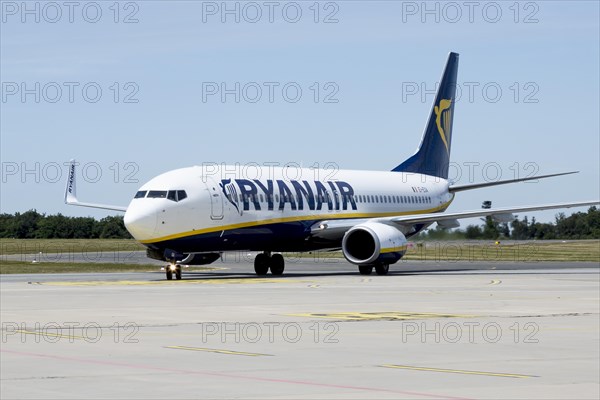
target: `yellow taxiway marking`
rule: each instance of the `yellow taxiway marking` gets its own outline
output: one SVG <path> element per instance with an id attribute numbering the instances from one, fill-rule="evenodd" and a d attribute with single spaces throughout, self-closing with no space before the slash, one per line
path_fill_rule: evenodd
<path id="1" fill-rule="evenodd" d="M 36 284 L 56 286 L 133 286 L 156 285 L 171 285 L 194 284 L 259 284 L 268 283 L 272 284 L 279 283 L 306 283 L 310 281 L 304 281 L 287 279 L 243 278 L 237 278 L 235 279 L 195 279 L 176 281 L 98 281 L 67 281 L 45 282 L 36 282 L 31 284 Z"/>
<path id="2" fill-rule="evenodd" d="M 490 280 L 492 281 L 488 284 L 491 285 L 497 285 L 503 282 L 500 280 L 493 279 L 495 280 Z"/>
<path id="3" fill-rule="evenodd" d="M 411 320 L 420 319 L 443 318 L 469 318 L 476 317 L 472 315 L 444 314 L 432 313 L 416 313 L 392 311 L 393 312 L 352 312 L 330 313 L 309 313 L 285 314 L 288 316 L 293 316 L 315 318 L 322 318 L 340 320 L 356 321 L 367 320 Z"/>
<path id="4" fill-rule="evenodd" d="M 228 350 L 219 349 L 203 348 L 192 347 L 182 346 L 165 346 L 166 348 L 173 349 L 193 351 L 208 352 L 215 353 L 232 355 L 251 356 L 255 357 L 260 356 L 272 356 L 271 354 L 255 353 L 244 352 Z"/>
<path id="5" fill-rule="evenodd" d="M 69 339 L 76 339 L 81 340 L 86 338 L 82 336 L 72 335 L 56 334 L 44 331 L 44 332 L 31 331 L 25 330 L 15 330 L 16 333 L 41 336 L 48 337 L 53 337 Z"/>
<path id="6" fill-rule="evenodd" d="M 462 374 L 492 376 L 496 377 L 519 378 L 526 378 L 539 377 L 534 375 L 526 375 L 518 374 L 502 373 L 479 371 L 463 370 L 449 369 L 435 368 L 425 367 L 411 366 L 401 365 L 385 364 L 380 367 L 390 368 L 411 370 L 424 371 L 434 372 L 451 373 Z"/>

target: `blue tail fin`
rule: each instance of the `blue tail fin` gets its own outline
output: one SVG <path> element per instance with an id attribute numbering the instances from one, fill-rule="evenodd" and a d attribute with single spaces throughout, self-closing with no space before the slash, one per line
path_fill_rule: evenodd
<path id="1" fill-rule="evenodd" d="M 449 161 L 451 145 L 453 119 L 459 54 L 450 52 L 435 99 L 420 145 L 415 154 L 392 170 L 398 172 L 410 172 L 430 175 L 446 179 L 448 178 Z"/>

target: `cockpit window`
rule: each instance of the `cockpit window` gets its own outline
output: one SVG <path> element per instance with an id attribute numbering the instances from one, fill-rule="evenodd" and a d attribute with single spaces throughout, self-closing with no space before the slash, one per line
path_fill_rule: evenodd
<path id="1" fill-rule="evenodd" d="M 138 191 L 135 196 L 136 199 L 145 197 L 150 198 L 165 198 L 172 201 L 177 202 L 187 198 L 187 194 L 185 190 L 173 190 L 165 191 L 153 190 L 148 191 Z"/>
<path id="2" fill-rule="evenodd" d="M 166 198 L 167 196 L 167 191 L 158 191 L 154 190 L 153 192 L 152 190 L 148 192 L 147 198 Z"/>

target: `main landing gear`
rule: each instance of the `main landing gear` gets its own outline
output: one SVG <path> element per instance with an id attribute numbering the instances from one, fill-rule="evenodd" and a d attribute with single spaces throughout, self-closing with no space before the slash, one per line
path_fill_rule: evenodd
<path id="1" fill-rule="evenodd" d="M 369 265 L 361 265 L 359 266 L 359 270 L 360 274 L 365 275 L 370 275 L 372 272 L 374 267 L 376 272 L 379 275 L 386 275 L 389 271 L 389 264 L 385 264 L 381 263 L 383 264 Z"/>
<path id="2" fill-rule="evenodd" d="M 257 255 L 254 262 L 254 268 L 257 275 L 263 276 L 267 274 L 270 269 L 272 275 L 282 275 L 284 271 L 285 267 L 285 262 L 283 256 L 280 254 L 273 254 L 272 256 L 270 252 L 264 252 Z"/>
<path id="3" fill-rule="evenodd" d="M 165 268 L 166 274 L 166 279 L 168 280 L 173 280 L 173 276 L 174 274 L 177 280 L 181 280 L 182 278 L 182 269 L 180 264 L 170 264 Z"/>

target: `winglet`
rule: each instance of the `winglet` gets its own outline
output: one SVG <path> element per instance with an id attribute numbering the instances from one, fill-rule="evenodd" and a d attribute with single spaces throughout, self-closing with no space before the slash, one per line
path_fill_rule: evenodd
<path id="1" fill-rule="evenodd" d="M 68 177 L 66 185 L 65 194 L 65 203 L 70 204 L 77 203 L 76 192 L 76 162 L 73 158 L 72 160 L 70 160 Z"/>
<path id="2" fill-rule="evenodd" d="M 74 159 L 70 160 L 68 177 L 66 184 L 64 201 L 66 205 L 71 205 L 111 210 L 125 212 L 128 207 L 98 204 L 88 203 L 83 203 L 78 201 L 76 191 L 76 167 L 77 163 Z"/>

